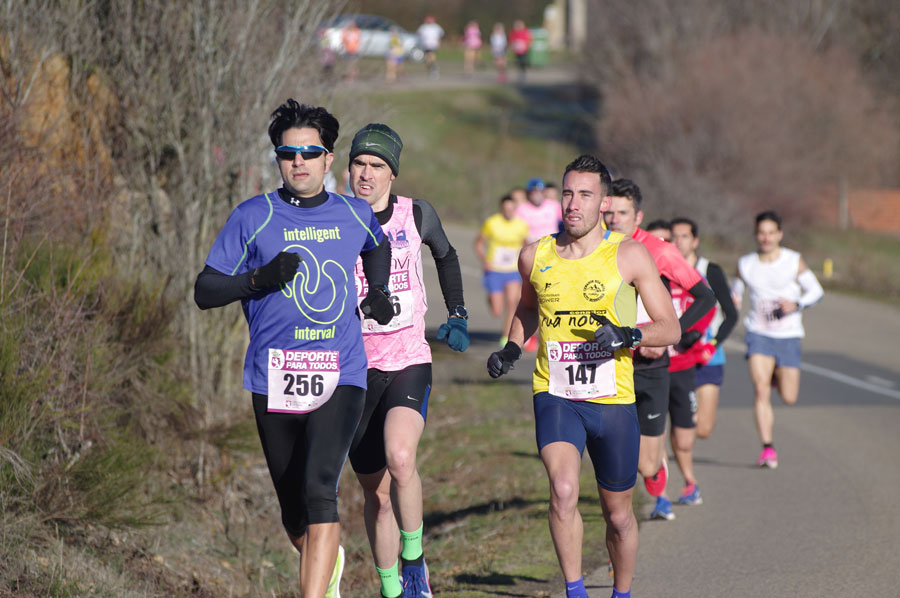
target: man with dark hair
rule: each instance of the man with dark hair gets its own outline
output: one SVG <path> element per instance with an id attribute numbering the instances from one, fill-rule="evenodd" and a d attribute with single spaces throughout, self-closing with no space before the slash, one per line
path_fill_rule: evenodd
<path id="1" fill-rule="evenodd" d="M 636 479 L 640 434 L 635 407 L 631 348 L 640 345 L 665 346 L 678 340 L 680 332 L 672 304 L 647 248 L 622 234 L 602 229 L 601 213 L 608 209 L 610 176 L 605 166 L 596 157 L 584 155 L 567 165 L 563 179 L 564 232 L 546 236 L 522 249 L 519 259 L 519 272 L 526 283 L 509 331 L 507 346 L 491 355 L 486 366 L 494 379 L 508 372 L 520 355 L 522 343 L 538 329 L 540 341 L 533 381 L 537 447 L 550 479 L 550 531 L 565 580 L 567 598 L 587 598 L 581 570 L 583 523 L 577 506 L 582 453 L 586 446 L 591 457 L 607 527 L 606 542 L 614 567 L 614 598 L 629 597 L 637 557 L 638 529 L 632 507 L 632 492 Z M 651 319 L 642 327 L 636 327 L 636 292 L 640 293 Z"/>
<path id="2" fill-rule="evenodd" d="M 332 152 L 339 128 L 338 121 L 324 108 L 304 105 L 290 99 L 273 112 L 269 131 L 283 182 L 281 189 L 251 198 L 235 208 L 212 247 L 195 286 L 195 300 L 201 309 L 220 307 L 240 299 L 251 336 L 244 367 L 244 387 L 250 391 L 260 439 L 281 508 L 283 525 L 300 556 L 300 584 L 302 596 L 337 596 L 342 559 L 338 559 L 340 530 L 337 503 L 338 480 L 365 403 L 367 361 L 360 326 L 354 270 L 361 256 L 369 291 L 359 306 L 364 315 L 386 326 L 395 314 L 389 298 L 390 246 L 367 202 L 326 192 L 323 183 L 334 157 Z"/>
<path id="3" fill-rule="evenodd" d="M 671 445 L 686 485 L 678 500 L 679 504 L 696 505 L 703 503 L 693 470 L 693 448 L 697 436 L 708 439 L 715 423 L 719 389 L 723 381 L 724 353 L 722 344 L 736 324 L 738 315 L 732 300 L 727 279 L 721 267 L 696 254 L 699 245 L 698 228 L 695 222 L 687 218 L 676 218 L 671 221 L 672 242 L 689 264 L 696 269 L 713 291 L 717 301 L 717 307 L 701 339 L 688 349 L 682 352 L 670 351 L 670 369 L 671 379 L 670 404 L 690 405 L 693 416 L 690 420 L 677 421 L 673 415 Z M 673 285 L 672 292 L 682 306 L 689 305 L 693 297 Z M 703 322 L 704 317 L 695 328 Z"/>
<path id="4" fill-rule="evenodd" d="M 384 598 L 431 598 L 431 589 L 422 545 L 423 531 L 422 485 L 416 466 L 417 446 L 424 430 L 432 381 L 431 350 L 425 338 L 425 314 L 427 310 L 421 252 L 423 244 L 431 248 L 449 320 L 439 328 L 437 339 L 446 341 L 453 350 L 464 351 L 469 343 L 461 273 L 457 254 L 447 238 L 438 215 L 429 202 L 391 194 L 392 184 L 399 172 L 402 138 L 387 125 L 372 123 L 357 132 L 350 147 L 350 184 L 354 194 L 369 204 L 392 245 L 391 296 L 395 316 L 386 326 L 367 320 L 363 323 L 363 337 L 369 361 L 366 406 L 350 452 L 350 461 L 364 490 L 366 527 Z M 356 269 L 360 298 L 367 296 L 361 259 Z"/>
<path id="5" fill-rule="evenodd" d="M 646 227 L 646 231 L 650 234 L 657 237 L 666 242 L 671 242 L 672 228 L 670 222 L 663 219 L 657 219 L 650 222 Z"/>
<path id="6" fill-rule="evenodd" d="M 732 290 L 739 301 L 745 288 L 749 289 L 750 307 L 745 319 L 748 365 L 755 393 L 754 409 L 757 427 L 763 447 L 757 461 L 759 467 L 777 468 L 778 456 L 773 443 L 774 412 L 771 403 L 772 385 L 776 386 L 785 404 L 794 405 L 798 400 L 802 359 L 801 339 L 804 335 L 801 311 L 819 302 L 824 294 L 822 287 L 799 253 L 781 246 L 783 235 L 781 218 L 775 211 L 764 211 L 756 216 L 755 238 L 759 250 L 739 258 L 737 277 Z"/>
<path id="7" fill-rule="evenodd" d="M 670 501 L 665 494 L 668 470 L 664 440 L 666 425 L 666 415 L 669 411 L 669 360 L 667 348 L 643 346 L 636 349 L 634 357 L 634 381 L 637 409 L 641 431 L 641 444 L 639 470 L 643 477 L 648 493 L 657 499 L 650 518 L 670 520 L 674 518 Z M 639 228 L 643 219 L 642 196 L 639 188 L 632 180 L 616 179 L 612 184 L 610 192 L 610 208 L 603 214 L 607 228 L 631 237 L 645 245 L 654 259 L 660 275 L 667 286 L 673 282 L 686 291 L 694 298 L 694 302 L 679 318 L 682 336 L 678 343 L 679 349 L 686 349 L 699 339 L 691 329 L 715 304 L 715 298 L 700 276 L 684 259 L 675 247 Z M 637 320 L 639 325 L 653 319 L 639 300 Z"/>

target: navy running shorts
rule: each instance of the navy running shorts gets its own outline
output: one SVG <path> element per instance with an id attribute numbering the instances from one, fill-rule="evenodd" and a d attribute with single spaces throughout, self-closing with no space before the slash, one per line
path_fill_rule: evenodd
<path id="1" fill-rule="evenodd" d="M 698 387 L 709 384 L 721 387 L 724 380 L 724 365 L 698 365 L 696 368 L 696 386 Z"/>
<path id="2" fill-rule="evenodd" d="M 640 442 L 640 433 L 635 404 L 602 404 L 583 401 L 572 401 L 544 392 L 535 395 L 533 403 L 535 417 L 537 446 L 539 451 L 549 444 L 555 442 L 567 442 L 575 446 L 581 454 L 587 446 L 598 485 L 608 491 L 619 492 L 628 490 L 634 486 L 636 480 Z"/>

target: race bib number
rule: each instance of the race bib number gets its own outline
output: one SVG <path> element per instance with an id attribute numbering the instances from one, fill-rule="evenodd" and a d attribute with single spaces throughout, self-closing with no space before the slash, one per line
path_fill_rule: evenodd
<path id="1" fill-rule="evenodd" d="M 389 298 L 394 311 L 394 316 L 388 324 L 382 326 L 372 318 L 362 318 L 362 334 L 381 334 L 393 332 L 413 326 L 413 295 L 409 270 L 399 270 L 391 273 L 389 287 L 391 294 Z M 363 277 L 358 279 L 360 292 L 359 296 L 360 300 L 365 297 L 368 292 L 368 285 L 367 280 Z"/>
<path id="2" fill-rule="evenodd" d="M 780 301 L 776 300 L 763 300 L 757 302 L 754 312 L 755 320 L 760 330 L 773 332 L 790 328 L 793 325 L 792 318 L 786 317 L 793 314 L 782 314 L 780 310 Z"/>
<path id="3" fill-rule="evenodd" d="M 571 400 L 583 400 L 616 396 L 615 364 L 611 353 L 600 350 L 597 342 L 573 341 L 547 341 L 547 350 L 549 369 L 549 393 Z"/>
<path id="4" fill-rule="evenodd" d="M 270 349 L 268 359 L 268 411 L 280 413 L 305 413 L 316 410 L 331 398 L 338 384 L 340 376 L 339 351 L 318 350 L 314 351 Z"/>
<path id="5" fill-rule="evenodd" d="M 492 250 L 490 267 L 493 271 L 504 272 L 516 271 L 519 252 L 519 248 L 511 247 L 495 246 Z"/>

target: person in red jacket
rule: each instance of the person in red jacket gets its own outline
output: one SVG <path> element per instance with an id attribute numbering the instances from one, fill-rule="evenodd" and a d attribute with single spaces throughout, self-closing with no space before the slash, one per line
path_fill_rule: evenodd
<path id="1" fill-rule="evenodd" d="M 528 54 L 532 41 L 531 33 L 522 20 L 516 20 L 508 36 L 509 45 L 514 53 L 519 71 L 519 77 L 520 83 L 525 83 L 526 73 L 528 65 Z"/>

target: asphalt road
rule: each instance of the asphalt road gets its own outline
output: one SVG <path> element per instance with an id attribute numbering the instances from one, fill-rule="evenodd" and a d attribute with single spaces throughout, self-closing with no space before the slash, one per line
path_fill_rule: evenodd
<path id="1" fill-rule="evenodd" d="M 804 368 L 799 403 L 792 407 L 776 404 L 775 444 L 780 456 L 778 470 L 761 470 L 754 467 L 760 448 L 752 413 L 752 391 L 743 356 L 743 328 L 739 326 L 726 345 L 728 361 L 717 426 L 711 439 L 698 441 L 695 451 L 695 470 L 705 503 L 697 507 L 675 506 L 675 521 L 646 521 L 651 504 L 638 514 L 641 527 L 638 567 L 631 593 L 636 597 L 717 596 L 742 597 L 900 596 L 900 395 L 900 309 L 872 301 L 828 292 L 823 301 L 805 314 Z M 473 343 L 470 352 L 488 354 L 495 349 L 500 324 L 488 314 L 478 266 L 472 247 L 475 231 L 447 225 L 448 233 L 461 258 Z M 433 267 L 425 258 L 431 308 L 427 321 L 433 330 L 446 318 Z M 584 573 L 591 598 L 607 598 L 611 593 L 611 581 L 605 569 Z M 511 375 L 527 381 L 534 361 L 528 355 Z M 676 497 L 683 482 L 673 462 L 669 496 Z"/>

